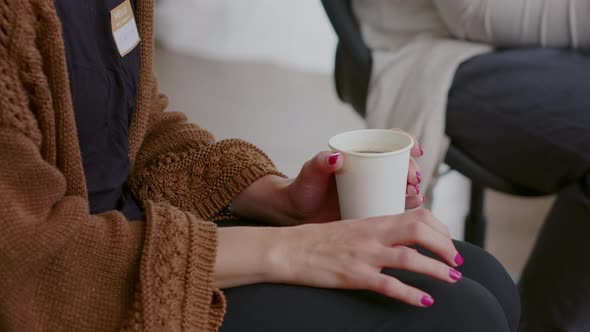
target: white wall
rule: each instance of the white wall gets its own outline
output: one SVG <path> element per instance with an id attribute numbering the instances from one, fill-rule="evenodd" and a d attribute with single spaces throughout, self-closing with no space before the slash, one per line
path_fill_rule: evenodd
<path id="1" fill-rule="evenodd" d="M 301 69 L 320 72 L 332 72 L 333 60 L 336 38 L 319 0 L 159 0 L 156 11 L 156 34 L 161 46 L 178 51 L 230 60 L 268 61 Z"/>

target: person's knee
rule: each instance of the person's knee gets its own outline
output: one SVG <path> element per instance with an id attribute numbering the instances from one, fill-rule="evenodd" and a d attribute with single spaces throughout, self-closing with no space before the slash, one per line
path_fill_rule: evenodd
<path id="1" fill-rule="evenodd" d="M 434 295 L 439 310 L 440 320 L 436 322 L 441 331 L 461 331 L 498 332 L 511 331 L 510 325 L 503 309 L 495 296 L 487 289 L 480 284 L 468 278 L 464 279 L 450 288 L 442 294 Z"/>
<path id="2" fill-rule="evenodd" d="M 515 328 L 518 324 L 521 310 L 519 293 L 517 288 L 511 277 L 501 263 L 492 255 L 488 252 L 480 248 L 464 242 L 456 242 L 457 249 L 464 254 L 466 262 L 463 272 L 469 277 L 474 279 L 491 293 L 495 297 L 502 308 L 509 326 Z"/>
<path id="3" fill-rule="evenodd" d="M 435 298 L 435 304 L 429 308 L 411 308 L 406 310 L 405 319 L 401 320 L 395 315 L 388 320 L 383 320 L 375 331 L 385 332 L 394 331 L 424 331 L 489 332 L 513 332 L 507 321 L 503 308 L 493 294 L 482 285 L 469 278 L 464 278 L 457 283 L 451 285 L 439 282 L 424 284 L 422 288 Z"/>
<path id="4" fill-rule="evenodd" d="M 454 243 L 459 252 L 464 256 L 466 273 L 476 275 L 478 280 L 477 281 L 489 288 L 489 286 L 496 286 L 500 289 L 515 289 L 515 286 L 509 274 L 501 263 L 491 254 L 487 251 L 481 248 L 466 242 L 454 241 Z"/>

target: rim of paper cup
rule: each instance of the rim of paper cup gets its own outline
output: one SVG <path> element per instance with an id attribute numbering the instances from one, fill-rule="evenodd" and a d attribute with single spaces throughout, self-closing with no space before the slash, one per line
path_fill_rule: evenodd
<path id="1" fill-rule="evenodd" d="M 339 134 L 335 135 L 329 139 L 328 144 L 331 149 L 336 152 L 345 153 L 349 155 L 370 158 L 380 158 L 394 155 L 399 154 L 411 149 L 415 143 L 415 142 L 412 136 L 404 132 L 394 130 L 384 129 L 359 129 L 361 130 L 356 130 L 344 132 Z M 361 153 L 345 149 L 341 149 L 335 146 L 332 142 L 340 136 L 349 134 L 357 132 L 392 132 L 406 136 L 410 139 L 410 144 L 404 147 L 390 152 L 372 153 Z"/>

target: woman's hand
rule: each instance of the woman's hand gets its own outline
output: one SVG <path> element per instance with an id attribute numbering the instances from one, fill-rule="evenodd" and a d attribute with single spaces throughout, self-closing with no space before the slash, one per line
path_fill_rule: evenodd
<path id="1" fill-rule="evenodd" d="M 294 219 L 296 224 L 326 222 L 340 220 L 338 198 L 334 174 L 342 167 L 345 156 L 341 154 L 325 151 L 319 153 L 312 159 L 305 163 L 297 177 L 290 182 L 286 188 L 289 202 L 289 216 Z M 412 147 L 407 182 L 406 195 L 406 209 L 418 208 L 426 200 L 421 194 L 420 187 L 421 177 L 419 167 L 414 158 L 420 158 L 423 154 L 421 146 L 417 143 Z"/>
<path id="2" fill-rule="evenodd" d="M 462 275 L 453 268 L 462 264 L 462 259 L 453 244 L 447 228 L 426 210 L 421 209 L 394 216 L 320 224 L 304 225 L 285 230 L 286 235 L 283 241 L 282 252 L 277 253 L 277 265 L 275 281 L 327 288 L 364 289 L 371 290 L 416 306 L 428 306 L 428 300 L 433 298 L 423 291 L 407 285 L 392 277 L 381 273 L 383 268 L 402 269 L 430 276 L 451 283 L 458 281 Z M 418 245 L 427 249 L 438 255 L 446 263 L 427 257 L 408 247 L 410 245 Z"/>
<path id="3" fill-rule="evenodd" d="M 311 224 L 281 228 L 260 228 L 245 227 L 220 229 L 218 252 L 215 271 L 216 284 L 220 287 L 229 287 L 260 282 L 269 282 L 293 284 L 324 288 L 361 289 L 374 291 L 415 306 L 428 307 L 435 301 L 430 295 L 381 272 L 384 267 L 406 270 L 426 275 L 450 283 L 456 283 L 462 276 L 455 268 L 464 262 L 454 246 L 447 228 L 426 210 L 419 209 L 398 215 L 318 224 Z M 442 261 L 430 258 L 407 246 L 418 245 L 438 255 Z"/>
<path id="4" fill-rule="evenodd" d="M 234 199 L 233 204 L 233 211 L 237 216 L 277 225 L 289 226 L 310 223 L 319 223 L 340 220 L 339 204 L 334 173 L 343 166 L 344 155 L 326 151 L 319 153 L 312 159 L 305 163 L 297 177 L 293 179 L 286 179 L 272 175 L 266 176 L 256 181 Z M 418 165 L 414 159 L 423 156 L 423 150 L 417 142 L 412 148 L 406 188 L 406 209 L 418 208 L 426 200 L 421 194 L 420 187 L 421 177 Z"/>

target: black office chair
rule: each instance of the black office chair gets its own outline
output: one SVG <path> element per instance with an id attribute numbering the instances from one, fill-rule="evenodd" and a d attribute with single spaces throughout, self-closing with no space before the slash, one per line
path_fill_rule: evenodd
<path id="1" fill-rule="evenodd" d="M 350 0 L 321 0 L 326 12 L 339 38 L 335 60 L 335 70 L 334 75 L 337 94 L 342 101 L 348 103 L 363 117 L 366 112 L 366 103 L 372 66 L 372 54 L 362 38 L 358 23 L 352 10 Z M 508 194 L 520 196 L 542 196 L 546 194 L 523 187 L 497 176 L 480 165 L 451 143 L 445 158 L 445 163 L 471 180 L 470 209 L 466 217 L 464 237 L 467 242 L 483 247 L 485 242 L 486 220 L 483 210 L 484 206 L 484 188 L 490 188 Z"/>

